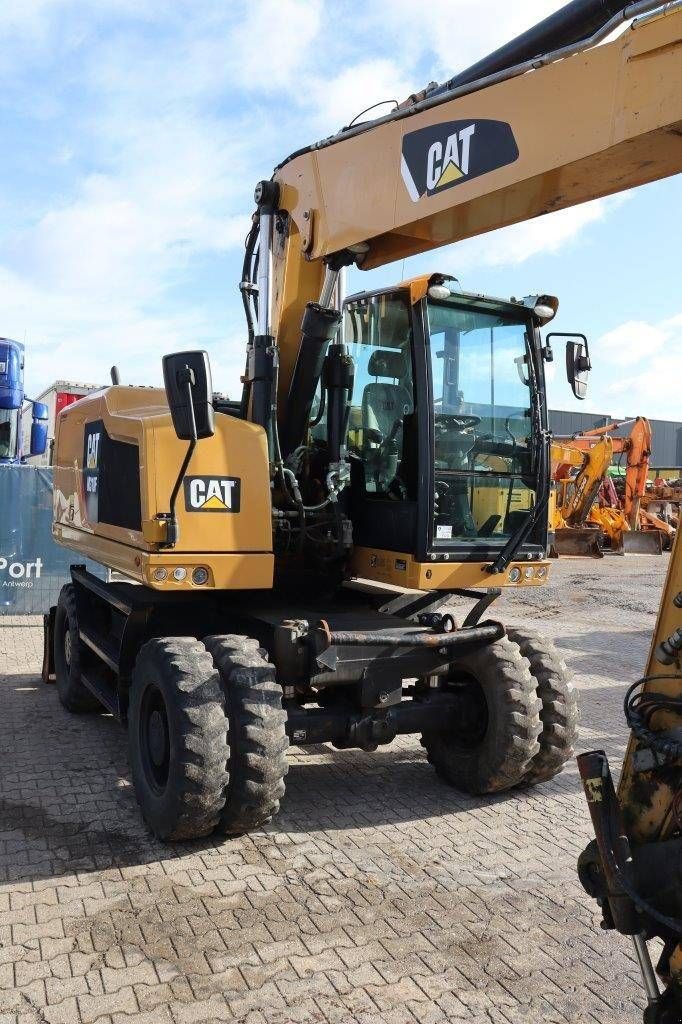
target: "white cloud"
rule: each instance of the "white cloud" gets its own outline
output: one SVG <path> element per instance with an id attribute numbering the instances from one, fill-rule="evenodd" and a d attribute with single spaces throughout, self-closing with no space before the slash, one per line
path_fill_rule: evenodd
<path id="1" fill-rule="evenodd" d="M 261 0 L 247 4 L 245 16 L 230 37 L 230 52 L 238 58 L 234 63 L 237 82 L 248 87 L 271 92 L 283 87 L 296 87 L 297 77 L 305 67 L 308 49 L 322 27 L 323 0 Z"/>
<path id="2" fill-rule="evenodd" d="M 240 144 L 231 146 L 221 139 L 218 127 L 206 119 L 128 123 L 126 146 L 122 147 L 108 174 L 91 174 L 82 180 L 73 199 L 47 210 L 36 222 L 3 239 L 0 285 L 3 296 L 3 334 L 31 340 L 26 379 L 34 392 L 59 375 L 102 382 L 116 359 L 129 366 L 135 382 L 157 379 L 160 355 L 175 348 L 212 343 L 229 329 L 230 315 L 220 311 L 219 319 L 190 298 L 182 298 L 182 313 L 168 296 L 196 259 L 221 258 L 230 250 L 238 251 L 248 230 L 252 174 Z M 235 281 L 229 281 L 233 319 L 241 316 Z M 241 366 L 232 375 L 232 391 Z"/>
<path id="3" fill-rule="evenodd" d="M 621 367 L 639 364 L 646 352 L 646 357 L 650 358 L 662 350 L 670 336 L 670 330 L 665 324 L 655 325 L 640 321 L 629 321 L 602 336 L 597 343 L 605 358 L 611 363 L 615 362 Z"/>
<path id="4" fill-rule="evenodd" d="M 382 116 L 391 110 L 390 101 L 401 102 L 410 92 L 413 87 L 398 64 L 388 59 L 370 59 L 355 64 L 345 69 L 333 78 L 318 78 L 308 84 L 304 94 L 312 109 L 314 126 L 326 136 L 347 125 L 371 105 L 385 102 L 390 104 L 371 111 L 359 121 Z"/>
<path id="5" fill-rule="evenodd" d="M 682 380 L 682 313 L 659 323 L 636 322 L 632 321 L 619 326 L 596 340 L 591 344 L 594 383 L 590 385 L 600 397 L 600 402 L 619 416 L 639 415 L 667 419 L 680 419 L 680 398 L 677 383 Z"/>
<path id="6" fill-rule="evenodd" d="M 454 249 L 457 269 L 466 269 L 475 267 L 516 266 L 537 255 L 556 253 L 576 239 L 587 226 L 600 221 L 625 201 L 622 196 L 606 199 L 601 199 L 549 214 L 459 243 Z"/>
<path id="7" fill-rule="evenodd" d="M 232 397 L 237 396 L 244 358 L 244 338 L 224 317 L 217 321 L 196 304 L 179 312 L 149 313 L 134 303 L 124 304 L 96 293 L 89 299 L 87 294 L 61 293 L 56 289 L 47 293 L 39 286 L 33 286 L 5 271 L 0 270 L 0 292 L 3 296 L 3 319 L 7 335 L 28 341 L 27 392 L 34 395 L 50 382 L 58 378 L 98 384 L 108 383 L 110 365 L 119 364 L 123 383 L 158 385 L 161 381 L 161 356 L 170 351 L 203 346 L 210 351 L 214 369 L 214 383 L 217 390 L 228 390 Z M 23 328 L 27 321 L 27 310 L 32 310 L 31 330 L 26 338 Z"/>

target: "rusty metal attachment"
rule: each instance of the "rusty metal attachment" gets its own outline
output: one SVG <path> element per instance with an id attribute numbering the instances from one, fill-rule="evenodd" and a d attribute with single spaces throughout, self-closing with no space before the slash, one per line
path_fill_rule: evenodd
<path id="1" fill-rule="evenodd" d="M 411 647 L 442 648 L 452 648 L 473 643 L 492 643 L 506 635 L 504 627 L 501 623 L 491 621 L 478 626 L 447 632 L 436 632 L 417 629 L 413 630 L 408 629 L 398 632 L 379 630 L 357 631 L 330 630 L 328 625 L 323 619 L 318 625 L 331 646 Z"/>

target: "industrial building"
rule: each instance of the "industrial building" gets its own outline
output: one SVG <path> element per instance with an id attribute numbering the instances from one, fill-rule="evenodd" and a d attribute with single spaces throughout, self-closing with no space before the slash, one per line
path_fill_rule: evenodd
<path id="1" fill-rule="evenodd" d="M 665 470 L 678 469 L 682 473 L 682 422 L 650 419 L 653 436 L 653 447 L 650 463 L 652 470 Z M 558 410 L 549 410 L 549 428 L 556 435 L 570 435 L 583 432 L 610 422 L 620 422 L 621 418 L 599 413 Z M 630 432 L 628 427 L 614 431 L 614 436 L 623 436 Z M 632 415 L 628 420 L 636 418 Z"/>

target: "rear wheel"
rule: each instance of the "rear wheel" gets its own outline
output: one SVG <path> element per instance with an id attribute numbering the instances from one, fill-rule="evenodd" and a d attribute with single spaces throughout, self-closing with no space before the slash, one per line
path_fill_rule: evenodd
<path id="1" fill-rule="evenodd" d="M 286 731 L 286 714 L 282 707 L 282 691 L 276 680 L 274 667 L 268 662 L 257 641 L 246 637 L 229 635 L 206 638 L 205 643 L 221 676 L 229 725 L 229 779 L 226 786 L 224 804 L 220 814 L 219 828 L 224 834 L 237 835 L 262 827 L 277 812 L 285 790 L 284 779 L 288 769 L 286 754 L 288 743 Z"/>
<path id="2" fill-rule="evenodd" d="M 422 741 L 429 759 L 440 776 L 458 789 L 474 794 L 493 793 L 509 789 L 523 780 L 540 748 L 538 740 L 541 731 L 540 704 L 526 658 L 522 656 L 518 646 L 505 638 L 462 656 L 450 665 L 447 687 L 461 699 L 455 726 L 446 731 L 434 730 L 423 734 Z"/>
<path id="3" fill-rule="evenodd" d="M 67 584 L 62 589 L 59 595 L 55 616 L 54 637 L 54 659 L 56 684 L 60 702 L 70 712 L 77 713 L 95 710 L 100 707 L 99 702 L 81 680 L 81 668 L 83 653 L 83 646 L 80 638 L 74 584 Z"/>
<path id="4" fill-rule="evenodd" d="M 227 774 L 227 721 L 220 677 L 205 646 L 195 638 L 172 638 L 151 639 L 140 650 L 135 663 L 129 703 L 129 752 L 135 790 L 146 822 L 157 837 L 163 840 L 191 839 L 207 835 L 216 827 L 222 810 Z"/>
<path id="5" fill-rule="evenodd" d="M 542 725 L 539 749 L 523 782 L 533 784 L 549 780 L 559 773 L 567 761 L 573 757 L 579 722 L 579 708 L 577 692 L 572 685 L 567 667 L 553 644 L 536 632 L 514 629 L 508 629 L 507 633 L 510 640 L 518 645 L 521 654 L 528 660 L 542 706 L 540 714 Z"/>

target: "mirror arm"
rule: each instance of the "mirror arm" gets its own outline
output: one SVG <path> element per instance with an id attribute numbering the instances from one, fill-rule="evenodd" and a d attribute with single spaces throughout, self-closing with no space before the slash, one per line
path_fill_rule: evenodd
<path id="1" fill-rule="evenodd" d="M 194 371 L 188 367 L 178 373 L 178 384 L 186 384 L 191 425 L 191 432 L 192 436 L 171 494 L 169 514 L 163 516 L 166 522 L 166 537 L 164 545 L 171 547 L 178 543 L 179 535 L 179 526 L 175 511 L 178 493 L 198 441 L 195 412 L 192 391 L 192 385 L 196 383 Z"/>

